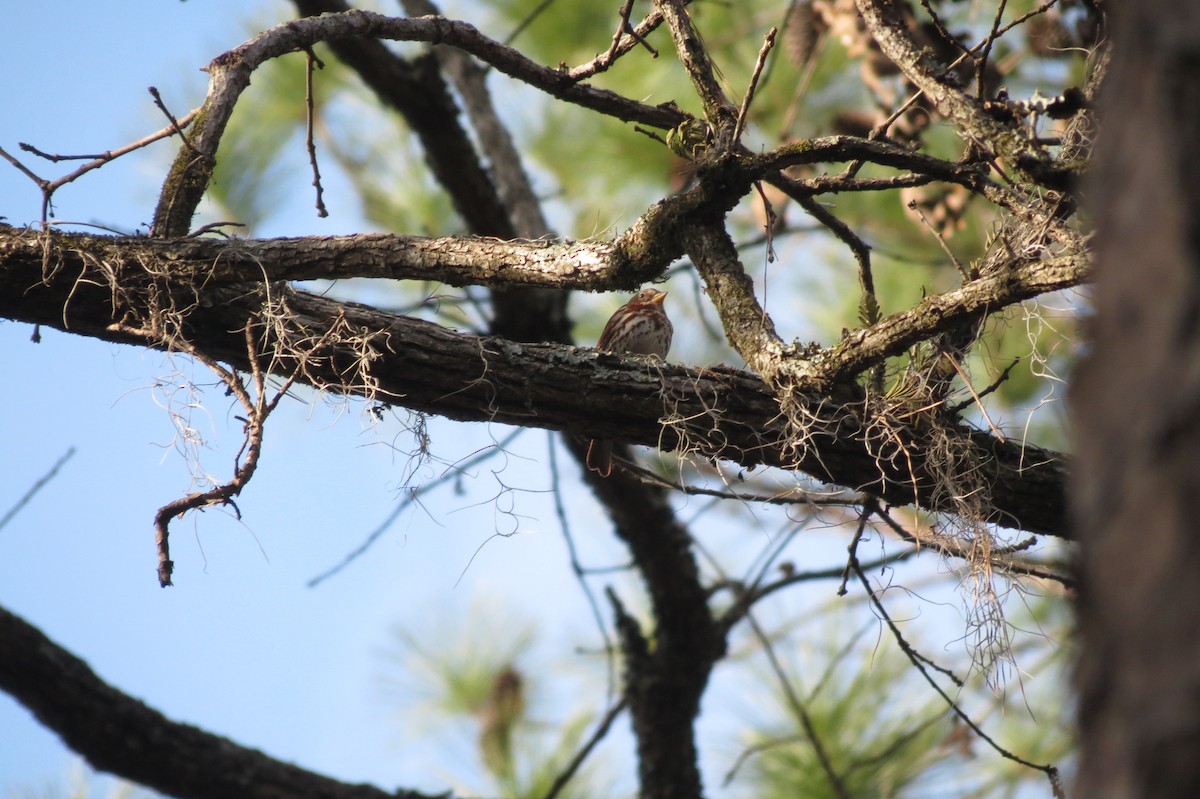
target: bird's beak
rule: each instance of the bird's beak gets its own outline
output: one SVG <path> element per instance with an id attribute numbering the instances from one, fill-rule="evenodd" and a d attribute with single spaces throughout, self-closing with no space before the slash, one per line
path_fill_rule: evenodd
<path id="1" fill-rule="evenodd" d="M 661 305 L 664 301 L 667 295 L 667 292 L 660 292 L 653 298 L 652 302 L 656 303 Z"/>

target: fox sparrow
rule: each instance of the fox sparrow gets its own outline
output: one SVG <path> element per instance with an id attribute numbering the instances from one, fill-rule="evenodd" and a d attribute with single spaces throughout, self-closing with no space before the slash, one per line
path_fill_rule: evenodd
<path id="1" fill-rule="evenodd" d="M 597 349 L 610 352 L 649 355 L 665 357 L 671 345 L 673 329 L 663 307 L 666 293 L 648 287 L 640 291 L 612 315 L 602 332 L 597 345 Z M 588 468 L 607 478 L 612 472 L 612 442 L 603 440 L 590 440 L 586 460 Z"/>

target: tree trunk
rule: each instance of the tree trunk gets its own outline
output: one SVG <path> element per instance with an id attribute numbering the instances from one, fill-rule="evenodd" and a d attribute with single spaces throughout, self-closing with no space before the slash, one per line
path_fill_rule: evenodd
<path id="1" fill-rule="evenodd" d="M 1082 552 L 1079 615 L 1083 646 L 1078 672 L 1083 751 L 1077 797 L 1200 797 L 1200 540 L 1195 503 L 1200 494 L 1200 164 L 1193 151 L 1200 139 L 1200 8 L 1186 0 L 1155 0 L 1116 7 L 1114 58 L 1102 103 L 1105 121 L 1093 184 L 1099 250 L 1092 355 L 1080 369 L 1073 390 L 1078 456 L 1071 500 Z"/>

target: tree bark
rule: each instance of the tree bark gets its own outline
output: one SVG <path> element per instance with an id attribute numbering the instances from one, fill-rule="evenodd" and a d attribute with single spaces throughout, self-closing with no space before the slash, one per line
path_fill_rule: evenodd
<path id="1" fill-rule="evenodd" d="M 1116 4 L 1113 62 L 1101 109 L 1105 125 L 1092 184 L 1099 235 L 1092 356 L 1080 367 L 1072 392 L 1079 460 L 1073 482 L 1072 508 L 1081 550 L 1081 588 L 1078 610 L 1083 647 L 1078 669 L 1082 755 L 1077 797 L 1200 797 L 1200 551 L 1195 504 L 1200 488 L 1200 165 L 1194 152 L 1200 137 L 1200 8 L 1185 0 L 1153 0 L 1139 4 Z"/>
<path id="2" fill-rule="evenodd" d="M 27 253 L 25 244 L 0 238 L 0 317 L 39 324 L 110 341 L 165 348 L 181 343 L 249 373 L 252 358 L 285 378 L 298 370 L 300 382 L 464 421 L 492 421 L 557 430 L 727 459 L 749 467 L 761 464 L 805 471 L 823 482 L 865 491 L 896 505 L 912 504 L 950 513 L 961 511 L 940 481 L 945 450 L 935 449 L 923 431 L 899 426 L 872 430 L 860 396 L 850 384 L 819 392 L 795 392 L 793 410 L 807 420 L 802 441 L 783 423 L 778 396 L 759 376 L 729 367 L 691 368 L 545 344 L 529 344 L 453 332 L 435 324 L 292 290 L 283 284 L 207 283 L 205 278 L 186 279 L 186 263 L 172 273 L 170 256 L 148 265 L 85 246 L 58 248 L 49 271 Z M 981 487 L 980 518 L 1034 533 L 1065 535 L 1065 461 L 1060 455 L 958 425 L 947 430 L 954 452 L 971 454 L 974 484 Z M 248 354 L 243 331 L 249 321 L 257 332 L 258 352 Z"/>

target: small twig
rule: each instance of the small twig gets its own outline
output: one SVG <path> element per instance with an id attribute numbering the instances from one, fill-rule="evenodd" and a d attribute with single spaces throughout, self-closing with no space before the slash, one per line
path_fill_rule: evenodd
<path id="1" fill-rule="evenodd" d="M 271 401 L 266 399 L 266 373 L 262 368 L 255 339 L 253 320 L 248 318 L 243 331 L 255 394 L 252 398 L 241 377 L 183 339 L 172 340 L 171 345 L 205 365 L 215 374 L 246 412 L 243 422 L 245 429 L 242 445 L 234 459 L 234 473 L 229 481 L 206 491 L 194 492 L 164 505 L 156 513 L 154 522 L 160 586 L 172 586 L 173 563 L 169 554 L 169 522 L 189 511 L 219 505 L 230 505 L 241 518 L 234 499 L 246 486 L 255 474 L 261 454 L 266 420 L 299 377 L 309 356 L 325 346 L 335 329 L 331 327 L 312 346 L 308 353 L 296 353 L 296 367 L 277 390 Z M 141 335 L 154 339 L 153 333 L 145 330 Z"/>
<path id="2" fill-rule="evenodd" d="M 543 799 L 554 799 L 564 788 L 596 746 L 607 734 L 613 722 L 628 705 L 628 697 L 623 697 L 620 701 L 611 707 L 588 740 L 561 772 L 555 778 Z"/>
<path id="3" fill-rule="evenodd" d="M 806 211 L 850 248 L 857 262 L 862 298 L 859 306 L 863 325 L 873 325 L 879 321 L 880 309 L 874 284 L 869 245 L 864 242 L 852 228 L 823 206 L 812 196 L 801 191 L 796 183 L 780 174 L 769 181 L 774 185 L 784 191 Z M 881 362 L 872 371 L 871 386 L 878 393 L 882 394 L 885 375 L 885 364 Z"/>
<path id="4" fill-rule="evenodd" d="M 967 55 L 971 55 L 970 50 L 956 37 L 945 27 L 939 16 L 931 6 L 929 0 L 920 0 L 920 4 L 929 16 L 939 37 L 948 44 L 961 50 Z"/>
<path id="5" fill-rule="evenodd" d="M 983 403 L 980 395 L 976 393 L 967 374 L 958 361 L 950 352 L 942 351 L 941 356 L 947 359 L 958 374 L 962 380 L 992 432 L 1000 443 L 1006 443 L 1006 438 L 991 419 Z"/>
<path id="6" fill-rule="evenodd" d="M 658 50 L 654 47 L 644 38 L 632 26 L 627 24 L 625 32 L 638 44 L 640 45 L 651 54 L 651 57 L 657 59 L 660 55 Z"/>
<path id="7" fill-rule="evenodd" d="M 765 218 L 764 226 L 767 262 L 772 264 L 778 259 L 773 246 L 774 230 L 778 217 L 771 203 L 762 188 L 761 181 L 755 181 L 753 185 L 763 205 Z M 765 293 L 766 289 L 766 282 L 764 277 L 764 307 L 766 303 Z"/>
<path id="8" fill-rule="evenodd" d="M 1058 770 L 1054 765 L 1033 763 L 1007 750 L 982 730 L 943 688 L 933 678 L 925 668 L 925 663 L 947 675 L 961 688 L 965 684 L 948 670 L 938 667 L 911 647 L 902 635 L 878 598 L 865 574 L 855 561 L 853 565 L 855 573 L 873 605 L 893 634 L 902 650 L 930 685 L 943 699 L 954 714 L 960 719 L 982 740 L 1003 757 L 1017 763 L 1046 774 L 1054 787 L 1059 784 Z"/>
<path id="9" fill-rule="evenodd" d="M 38 479 L 4 515 L 0 520 L 0 529 L 4 528 L 37 493 L 47 484 L 56 477 L 60 469 L 76 452 L 75 446 L 71 446 L 52 466 L 43 476 Z"/>
<path id="10" fill-rule="evenodd" d="M 642 134 L 656 141 L 666 147 L 666 142 L 664 138 L 655 131 L 635 124 L 633 129 L 634 131 Z"/>
<path id="11" fill-rule="evenodd" d="M 1035 536 L 1031 536 L 1013 546 L 993 549 L 989 558 L 990 564 L 1008 574 L 1021 575 L 1056 582 L 1070 589 L 1077 588 L 1077 583 L 1072 577 L 1064 576 L 1065 568 L 1058 573 L 1048 568 L 1054 564 L 1042 565 L 998 557 L 1004 552 L 1023 551 L 1033 546 L 1037 540 Z M 881 520 L 902 540 L 920 547 L 931 548 L 945 556 L 969 560 L 973 555 L 955 540 L 931 535 L 918 535 L 907 529 L 893 518 L 890 513 L 878 508 L 875 515 Z"/>
<path id="12" fill-rule="evenodd" d="M 517 436 L 524 432 L 524 428 L 518 428 L 494 446 L 490 446 L 474 457 L 459 464 L 453 465 L 437 478 L 427 483 L 407 490 L 407 495 L 377 527 L 371 531 L 357 547 L 346 555 L 336 564 L 308 581 L 305 586 L 312 589 L 337 574 L 366 552 L 392 525 L 407 508 L 413 504 L 418 504 L 419 498 L 446 483 L 460 478 L 463 472 L 493 457 L 504 450 Z"/>
<path id="13" fill-rule="evenodd" d="M 834 566 L 830 568 L 789 573 L 777 580 L 754 587 L 742 590 L 740 583 L 716 583 L 712 588 L 731 587 L 742 592 L 731 607 L 719 619 L 724 629 L 731 629 L 753 606 L 766 597 L 791 586 L 815 581 L 840 579 L 846 572 L 845 567 Z M 863 569 L 870 571 L 903 562 L 920 554 L 920 546 L 912 546 L 900 552 L 884 556 L 862 565 Z"/>
<path id="14" fill-rule="evenodd" d="M 1013 360 L 991 384 L 977 394 L 973 394 L 973 398 L 962 402 L 948 409 L 952 415 L 956 415 L 969 406 L 974 403 L 978 403 L 979 399 L 992 393 L 998 389 L 1008 378 L 1012 370 L 1021 360 L 1021 356 L 1016 356 Z"/>
<path id="15" fill-rule="evenodd" d="M 223 227 L 247 227 L 244 223 L 229 221 L 219 221 L 206 224 L 189 233 L 185 238 L 195 238 Z"/>
<path id="16" fill-rule="evenodd" d="M 645 37 L 660 26 L 664 20 L 661 14 L 656 8 L 640 23 L 635 27 L 629 23 L 628 18 L 631 12 L 632 2 L 627 0 L 620 12 L 622 16 L 622 24 L 614 34 L 614 41 L 608 50 L 591 61 L 566 70 L 565 74 L 574 81 L 580 81 L 609 69 L 618 58 L 633 49 L 635 45 L 640 45 L 648 51 L 654 59 L 659 57 L 659 51 L 650 44 Z M 628 34 L 629 39 L 623 39 L 621 34 Z"/>
<path id="17" fill-rule="evenodd" d="M 313 79 L 314 67 L 324 69 L 324 63 L 316 56 L 311 47 L 304 48 L 306 56 L 306 145 L 313 174 L 312 184 L 315 188 L 317 214 L 319 218 L 327 218 L 329 214 L 323 200 L 323 188 L 317 160 L 317 156 L 314 139 L 314 83 Z"/>
<path id="18" fill-rule="evenodd" d="M 952 707 L 957 710 L 953 700 L 948 697 L 930 676 L 926 668 L 932 669 L 944 675 L 960 689 L 965 687 L 965 681 L 959 677 L 950 669 L 941 666 L 919 652 L 906 640 L 894 621 L 887 612 L 878 596 L 871 585 L 856 557 L 852 556 L 849 564 L 852 571 L 866 590 L 869 599 L 882 620 L 892 633 L 899 646 L 909 659 Z"/>
<path id="19" fill-rule="evenodd" d="M 193 121 L 199 111 L 193 110 L 180 121 L 172 120 L 172 125 L 157 132 L 115 150 L 107 151 L 72 172 L 53 181 L 48 181 L 38 176 L 7 152 L 0 148 L 0 155 L 33 181 L 43 194 L 41 221 L 43 225 L 48 224 L 52 196 L 58 188 L 77 179 L 88 172 L 100 167 L 117 158 L 181 131 Z M 21 149 L 52 160 L 70 160 L 76 156 L 48 156 L 31 145 L 21 143 Z"/>
<path id="20" fill-rule="evenodd" d="M 772 27 L 767 33 L 759 52 L 749 84 L 738 113 L 733 135 L 733 142 L 737 143 L 742 135 L 749 110 L 768 56 L 775 43 L 778 28 Z"/>
<path id="21" fill-rule="evenodd" d="M 977 86 L 977 96 L 981 98 L 984 96 L 984 80 L 987 65 L 993 44 L 999 36 L 1002 17 L 1006 8 L 1007 0 L 1000 0 L 997 7 L 996 14 L 988 35 L 983 44 L 983 50 L 975 65 L 975 71 Z"/>
<path id="22" fill-rule="evenodd" d="M 887 133 L 888 129 L 924 95 L 924 90 L 918 90 L 908 98 L 883 121 L 868 133 L 867 140 L 872 141 L 879 139 Z M 842 179 L 849 179 L 855 177 L 865 163 L 861 158 L 850 162 L 838 177 Z"/>
<path id="23" fill-rule="evenodd" d="M 4 158 L 20 171 L 28 177 L 44 191 L 50 185 L 49 182 L 34 173 L 15 157 L 11 155 L 2 148 L 0 148 L 0 157 Z M 30 149 L 30 145 L 20 144 L 22 149 Z"/>
<path id="24" fill-rule="evenodd" d="M 62 155 L 46 153 L 32 145 L 24 142 L 18 142 L 19 149 L 54 163 L 69 160 L 94 160 L 109 157 L 109 153 L 70 155 Z"/>
<path id="25" fill-rule="evenodd" d="M 172 125 L 172 129 L 175 134 L 179 135 L 184 144 L 193 152 L 199 155 L 199 151 L 194 147 L 184 132 L 181 124 L 167 108 L 156 87 L 151 86 L 147 88 L 154 100 L 156 105 L 169 120 Z M 195 112 L 191 112 L 187 118 L 191 118 Z"/>
<path id="26" fill-rule="evenodd" d="M 910 200 L 907 204 L 908 208 L 916 213 L 918 217 L 934 237 L 942 249 L 950 259 L 960 273 L 964 280 L 968 281 L 972 279 L 970 272 L 959 260 L 945 241 L 943 237 L 925 215 L 915 200 Z"/>
<path id="27" fill-rule="evenodd" d="M 557 448 L 555 444 L 555 437 L 552 433 L 549 437 L 549 464 L 552 482 L 551 491 L 553 498 L 555 511 L 563 537 L 567 545 L 572 569 L 584 593 L 603 641 L 606 657 L 609 701 L 616 694 L 616 650 L 610 637 L 597 601 L 589 583 L 586 578 L 587 572 L 580 563 L 578 552 L 570 527 L 562 497 L 562 491 L 559 484 L 559 473 L 557 461 Z"/>
<path id="28" fill-rule="evenodd" d="M 614 34 L 609 48 L 601 59 L 600 63 L 607 66 L 612 64 L 624 33 L 630 27 L 629 20 L 634 0 L 625 0 L 619 10 L 620 21 Z"/>
<path id="29" fill-rule="evenodd" d="M 542 12 L 552 4 L 556 0 L 544 0 L 532 9 L 514 28 L 510 33 L 503 41 L 504 46 L 510 46 L 520 34 L 540 16 Z"/>
<path id="30" fill-rule="evenodd" d="M 837 596 L 844 596 L 848 593 L 846 587 L 852 568 L 852 564 L 857 564 L 857 548 L 863 537 L 868 520 L 878 507 L 877 502 L 873 499 L 864 504 L 857 526 L 855 534 L 847 548 L 849 558 L 841 574 L 841 582 L 837 591 Z"/>
<path id="31" fill-rule="evenodd" d="M 724 776 L 722 783 L 723 788 L 728 787 L 743 765 L 751 758 L 761 753 L 769 751 L 775 747 L 805 742 L 806 738 L 801 735 L 791 735 L 746 747 L 739 755 Z"/>
<path id="32" fill-rule="evenodd" d="M 850 794 L 842 778 L 835 769 L 813 721 L 802 701 L 801 701 L 775 653 L 769 638 L 751 613 L 747 613 L 746 617 L 755 635 L 758 639 L 791 709 L 798 719 L 834 794 L 841 799 L 850 799 Z"/>

